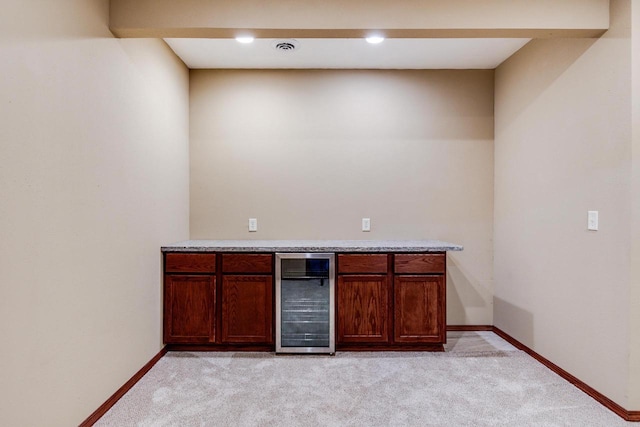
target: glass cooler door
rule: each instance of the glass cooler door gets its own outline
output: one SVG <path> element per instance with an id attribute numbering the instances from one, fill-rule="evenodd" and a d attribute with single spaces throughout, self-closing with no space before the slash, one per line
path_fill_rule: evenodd
<path id="1" fill-rule="evenodd" d="M 334 279 L 333 254 L 277 254 L 276 261 L 276 352 L 289 353 L 335 353 L 334 324 Z"/>

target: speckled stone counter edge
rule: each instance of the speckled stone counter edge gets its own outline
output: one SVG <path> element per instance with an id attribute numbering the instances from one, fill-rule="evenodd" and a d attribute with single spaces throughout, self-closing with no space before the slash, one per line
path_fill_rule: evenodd
<path id="1" fill-rule="evenodd" d="M 464 246 L 435 240 L 296 240 L 189 240 L 161 247 L 162 252 L 281 252 L 328 252 L 332 253 L 351 252 L 429 252 L 462 251 Z"/>

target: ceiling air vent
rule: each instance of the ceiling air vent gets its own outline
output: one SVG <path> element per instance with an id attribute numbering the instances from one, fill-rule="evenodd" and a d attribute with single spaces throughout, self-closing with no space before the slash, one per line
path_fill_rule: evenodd
<path id="1" fill-rule="evenodd" d="M 272 46 L 276 51 L 283 52 L 287 53 L 292 52 L 298 49 L 298 44 L 297 40 L 292 39 L 289 39 L 285 40 L 278 40 L 274 42 Z"/>

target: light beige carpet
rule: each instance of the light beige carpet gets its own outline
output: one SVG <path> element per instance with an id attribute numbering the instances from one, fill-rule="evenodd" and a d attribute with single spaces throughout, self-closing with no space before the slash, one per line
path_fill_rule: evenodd
<path id="1" fill-rule="evenodd" d="M 586 426 L 609 427 L 635 425 L 624 421 L 523 352 L 517 350 L 491 332 L 450 333 L 446 353 L 402 352 L 339 352 L 334 356 L 276 356 L 266 353 L 217 353 L 179 352 L 169 353 L 98 422 L 97 426 L 440 426 Z"/>

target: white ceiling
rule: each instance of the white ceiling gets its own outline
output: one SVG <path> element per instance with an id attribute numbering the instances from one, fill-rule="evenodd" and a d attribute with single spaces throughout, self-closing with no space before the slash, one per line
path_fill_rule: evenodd
<path id="1" fill-rule="evenodd" d="M 267 69 L 294 68 L 321 69 L 325 68 L 346 69 L 493 69 L 527 43 L 531 39 L 513 38 L 468 38 L 444 39 L 440 38 L 422 39 L 388 39 L 379 44 L 369 44 L 363 39 L 296 39 L 297 47 L 294 51 L 278 51 L 273 46 L 279 39 L 256 39 L 252 44 L 242 44 L 233 39 L 208 39 L 174 38 L 165 40 L 188 67 L 193 69 L 224 68 L 263 68 Z"/>

